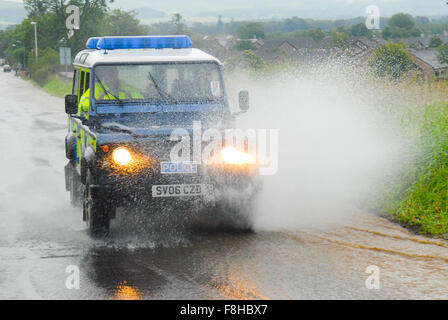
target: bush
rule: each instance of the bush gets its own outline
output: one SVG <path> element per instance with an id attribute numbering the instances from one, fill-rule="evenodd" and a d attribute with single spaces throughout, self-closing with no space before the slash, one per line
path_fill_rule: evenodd
<path id="1" fill-rule="evenodd" d="M 369 62 L 369 64 L 374 70 L 377 75 L 381 77 L 389 76 L 393 79 L 398 79 L 408 72 L 413 68 L 414 64 L 413 60 L 409 52 L 405 49 L 403 45 L 396 43 L 388 43 L 378 47 L 374 52 L 372 57 Z"/>
<path id="2" fill-rule="evenodd" d="M 51 48 L 47 48 L 39 52 L 39 57 L 37 62 L 34 61 L 30 64 L 31 78 L 42 87 L 48 81 L 48 77 L 54 73 L 58 72 L 59 68 L 59 53 L 55 50 Z"/>

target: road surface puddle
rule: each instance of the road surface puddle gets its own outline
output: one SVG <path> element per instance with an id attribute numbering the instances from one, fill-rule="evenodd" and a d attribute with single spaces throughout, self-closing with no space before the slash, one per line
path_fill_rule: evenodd
<path id="1" fill-rule="evenodd" d="M 366 279 L 369 275 L 365 270 L 370 265 L 378 266 L 380 272 L 380 280 L 381 286 L 379 291 L 384 291 L 386 299 L 388 292 L 394 292 L 393 298 L 413 299 L 417 298 L 422 299 L 429 298 L 448 299 L 448 241 L 433 239 L 413 234 L 407 230 L 375 215 L 363 214 L 357 214 L 344 225 L 335 227 L 325 231 L 306 231 L 299 234 L 289 234 L 293 239 L 321 247 L 328 255 L 329 260 L 338 262 L 332 265 L 340 272 L 353 273 L 358 276 L 364 273 Z"/>

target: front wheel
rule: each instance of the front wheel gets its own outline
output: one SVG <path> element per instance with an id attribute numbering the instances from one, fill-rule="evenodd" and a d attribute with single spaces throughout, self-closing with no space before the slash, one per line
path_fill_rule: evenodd
<path id="1" fill-rule="evenodd" d="M 93 179 L 89 171 L 87 174 L 86 185 L 84 192 L 84 199 L 83 204 L 84 214 L 88 229 L 89 234 L 94 237 L 106 235 L 109 233 L 110 222 L 109 209 L 106 201 L 99 198 L 93 195 L 91 186 L 93 183 Z"/>

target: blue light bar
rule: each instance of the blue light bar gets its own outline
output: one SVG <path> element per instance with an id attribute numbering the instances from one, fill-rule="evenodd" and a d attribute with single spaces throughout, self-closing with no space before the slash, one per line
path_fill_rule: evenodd
<path id="1" fill-rule="evenodd" d="M 192 45 L 191 39 L 187 36 L 138 36 L 134 37 L 105 37 L 99 38 L 98 43 L 97 41 L 96 49 L 110 50 L 119 49 L 141 49 L 152 48 L 156 49 L 171 48 L 175 49 L 186 48 L 190 48 Z M 92 46 L 95 40 L 91 40 L 90 46 L 91 44 Z M 90 38 L 87 44 L 89 45 Z"/>
<path id="2" fill-rule="evenodd" d="M 98 37 L 92 37 L 88 39 L 86 43 L 86 47 L 89 49 L 97 49 L 98 40 L 99 42 L 100 38 Z"/>

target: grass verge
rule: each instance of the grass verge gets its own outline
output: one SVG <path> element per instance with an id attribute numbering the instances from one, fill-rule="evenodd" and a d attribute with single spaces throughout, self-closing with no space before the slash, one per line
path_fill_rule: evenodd
<path id="1" fill-rule="evenodd" d="M 448 238 L 448 104 L 444 103 L 430 105 L 411 114 L 413 125 L 418 131 L 417 139 L 412 152 L 418 155 L 409 165 L 401 176 L 399 183 L 395 183 L 389 192 L 387 204 L 382 211 L 390 215 L 392 219 L 413 229 L 420 233 L 442 238 Z"/>
<path id="2" fill-rule="evenodd" d="M 69 79 L 64 79 L 60 77 L 55 75 L 56 76 L 51 76 L 47 82 L 42 88 L 44 91 L 52 95 L 63 98 L 67 94 L 71 93 L 72 89 L 72 81 Z"/>

